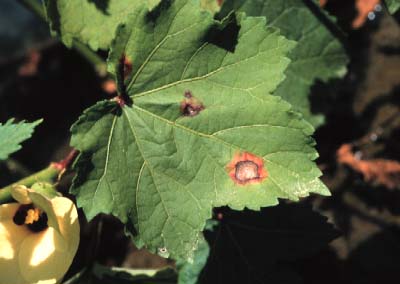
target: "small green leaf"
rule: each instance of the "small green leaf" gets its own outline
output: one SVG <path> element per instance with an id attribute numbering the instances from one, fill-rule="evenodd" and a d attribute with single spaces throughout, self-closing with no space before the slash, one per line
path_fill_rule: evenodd
<path id="1" fill-rule="evenodd" d="M 315 115 L 311 113 L 309 97 L 311 87 L 317 79 L 326 82 L 331 79 L 340 78 L 346 73 L 346 66 L 348 62 L 348 58 L 343 46 L 336 36 L 329 30 L 320 19 L 324 17 L 328 20 L 320 10 L 318 16 L 307 7 L 303 0 L 267 0 L 263 1 L 253 0 L 225 0 L 222 9 L 221 14 L 226 15 L 233 10 L 245 12 L 248 16 L 265 16 L 267 19 L 267 25 L 279 28 L 282 34 L 289 39 L 294 40 L 298 43 L 296 47 L 290 54 L 291 63 L 285 73 L 287 78 L 273 94 L 279 96 L 286 100 L 293 105 L 294 109 L 300 112 L 304 115 L 305 119 L 315 126 L 321 125 L 324 118 L 320 115 Z"/>
<path id="2" fill-rule="evenodd" d="M 397 12 L 399 10 L 400 6 L 400 0 L 385 0 L 385 2 L 387 6 L 390 13 L 393 14 Z"/>
<path id="3" fill-rule="evenodd" d="M 42 122 L 42 119 L 31 123 L 27 123 L 23 121 L 18 123 L 13 123 L 15 120 L 11 119 L 4 124 L 0 124 L 0 160 L 4 160 L 8 158 L 9 155 L 21 149 L 21 143 L 31 137 L 33 132 L 34 128 Z"/>
<path id="4" fill-rule="evenodd" d="M 294 46 L 293 42 L 281 36 L 275 28 L 266 28 L 265 18 L 246 17 L 242 14 L 225 19 L 223 23 L 214 21 L 211 14 L 200 10 L 198 1 L 175 0 L 169 6 L 167 0 L 159 14 L 149 14 L 145 6 L 135 10 L 127 23 L 119 27 L 109 60 L 109 67 L 119 80 L 120 91 L 130 96 L 131 102 L 101 102 L 87 110 L 72 129 L 72 145 L 80 151 L 81 155 L 76 165 L 77 174 L 72 190 L 89 220 L 99 213 L 111 213 L 126 222 L 137 244 L 144 244 L 152 251 L 178 259 L 191 259 L 200 241 L 199 236 L 211 214 L 212 207 L 227 205 L 240 210 L 246 207 L 256 210 L 278 204 L 278 198 L 287 198 L 296 201 L 312 192 L 328 195 L 329 192 L 319 179 L 321 173 L 313 161 L 317 156 L 312 138 L 313 128 L 297 113 L 293 112 L 290 105 L 278 97 L 270 95 L 284 78 L 284 71 L 290 61 L 285 56 Z M 237 154 L 250 152 L 264 162 L 268 177 L 254 184 L 239 185 L 230 177 L 227 168 Z M 233 46 L 221 46 L 220 38 L 229 39 Z M 130 68 L 121 68 L 121 62 L 130 62 Z M 125 75 L 123 69 L 132 71 Z"/>

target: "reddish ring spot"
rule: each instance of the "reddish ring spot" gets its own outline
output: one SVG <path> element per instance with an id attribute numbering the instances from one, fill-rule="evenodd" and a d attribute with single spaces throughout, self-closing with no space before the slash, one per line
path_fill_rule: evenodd
<path id="1" fill-rule="evenodd" d="M 268 177 L 268 173 L 264 166 L 264 162 L 262 158 L 246 152 L 240 154 L 236 154 L 230 163 L 227 165 L 227 169 L 231 178 L 235 183 L 235 184 L 242 185 L 254 184 L 261 183 L 264 179 Z"/>

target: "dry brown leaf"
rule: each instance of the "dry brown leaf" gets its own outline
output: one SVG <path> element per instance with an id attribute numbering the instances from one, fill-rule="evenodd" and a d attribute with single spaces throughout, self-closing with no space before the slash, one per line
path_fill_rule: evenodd
<path id="1" fill-rule="evenodd" d="M 115 81 L 110 79 L 108 79 L 102 83 L 102 89 L 109 94 L 115 94 L 117 91 L 117 87 Z"/>
<path id="2" fill-rule="evenodd" d="M 351 149 L 353 148 L 351 144 L 343 144 L 337 152 L 337 160 L 340 164 L 344 164 L 350 167 L 354 170 L 362 174 L 365 181 L 372 182 L 383 185 L 391 189 L 398 188 L 400 187 L 400 163 L 397 161 L 382 159 L 363 160 L 356 157 Z"/>
<path id="3" fill-rule="evenodd" d="M 373 11 L 376 5 L 380 4 L 380 0 L 356 0 L 356 8 L 358 12 L 358 14 L 354 20 L 353 19 L 352 28 L 357 29 L 363 26 L 367 19 L 369 13 Z"/>
<path id="4" fill-rule="evenodd" d="M 25 61 L 22 66 L 19 67 L 18 71 L 18 75 L 24 77 L 28 77 L 32 76 L 36 74 L 38 70 L 38 66 L 40 62 L 41 58 L 41 54 L 36 50 L 31 50 L 28 54 Z"/>

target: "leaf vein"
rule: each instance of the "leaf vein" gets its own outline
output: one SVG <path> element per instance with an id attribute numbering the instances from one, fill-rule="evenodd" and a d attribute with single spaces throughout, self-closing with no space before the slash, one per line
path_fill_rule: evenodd
<path id="1" fill-rule="evenodd" d="M 264 53 L 270 52 L 272 50 L 266 50 L 268 51 L 259 52 L 255 55 L 247 58 L 243 60 L 227 65 L 221 67 L 215 70 L 204 75 L 192 78 L 181 80 L 171 83 L 165 85 L 154 89 L 133 95 L 133 97 L 140 97 L 148 95 L 156 92 L 162 90 L 175 86 L 180 84 L 189 82 L 193 82 L 210 77 L 218 73 L 227 69 L 229 69 L 245 62 L 256 58 L 260 56 Z"/>
<path id="2" fill-rule="evenodd" d="M 141 146 L 139 141 L 135 130 L 133 124 L 129 118 L 129 115 L 127 115 L 126 110 L 124 107 L 125 112 L 124 110 L 125 117 L 126 117 L 132 133 L 134 137 L 140 153 L 152 177 L 154 184 L 154 186 L 156 190 L 160 197 L 161 202 L 165 212 L 167 215 L 167 220 L 169 219 L 170 215 L 170 214 L 168 210 L 162 197 L 162 195 L 155 181 L 154 173 L 152 171 L 151 167 L 148 166 L 145 157 L 143 150 L 142 151 Z"/>
<path id="3" fill-rule="evenodd" d="M 164 43 L 169 39 L 184 32 L 189 29 L 198 24 L 200 23 L 195 23 L 191 25 L 182 30 L 179 31 L 173 34 L 169 34 L 164 37 L 155 47 L 143 63 L 139 68 L 135 75 L 132 79 L 128 86 L 128 92 L 132 87 L 143 70 L 157 51 L 157 50 L 161 48 Z"/>
<path id="4" fill-rule="evenodd" d="M 111 145 L 111 143 L 115 127 L 116 121 L 117 121 L 117 117 L 114 117 L 113 120 L 110 131 L 110 135 L 108 140 L 106 153 L 106 157 L 103 174 L 102 175 L 99 180 L 96 187 L 93 198 L 91 200 L 91 207 L 92 207 L 95 201 L 96 196 L 100 185 L 105 177 L 107 173 L 108 167 L 109 157 Z M 113 203 L 114 201 L 114 195 L 113 191 L 109 185 L 107 187 L 110 192 L 111 192 Z"/>

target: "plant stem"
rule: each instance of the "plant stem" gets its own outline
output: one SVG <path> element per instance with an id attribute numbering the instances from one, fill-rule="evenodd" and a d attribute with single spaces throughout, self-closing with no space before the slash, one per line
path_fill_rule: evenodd
<path id="1" fill-rule="evenodd" d="M 46 16 L 42 6 L 37 0 L 17 0 L 26 7 L 33 12 L 43 20 L 46 21 Z"/>
<path id="2" fill-rule="evenodd" d="M 75 40 L 73 43 L 73 48 L 83 57 L 92 64 L 101 77 L 106 75 L 106 64 L 102 57 L 101 57 L 87 46 L 84 44 Z M 18 0 L 19 2 L 34 13 L 40 18 L 47 23 L 47 17 L 45 12 L 41 3 L 36 0 Z"/>
<path id="3" fill-rule="evenodd" d="M 72 149 L 63 160 L 59 161 L 60 162 L 52 163 L 51 165 L 56 168 L 59 169 L 60 173 L 61 173 L 69 168 L 71 168 L 70 167 L 79 153 L 77 150 L 73 149 Z"/>
<path id="4" fill-rule="evenodd" d="M 11 190 L 14 186 L 19 185 L 24 185 L 28 187 L 32 186 L 34 183 L 39 181 L 44 182 L 54 182 L 57 178 L 60 173 L 60 169 L 51 164 L 50 166 L 42 170 L 27 177 L 16 182 L 1 189 L 0 190 L 0 204 L 6 203 L 12 201 Z"/>
<path id="5" fill-rule="evenodd" d="M 65 171 L 71 166 L 78 154 L 77 150 L 73 149 L 66 157 L 66 158 L 59 162 L 52 163 L 46 168 L 27 177 L 20 180 L 1 189 L 0 190 L 0 204 L 6 203 L 12 201 L 11 190 L 14 186 L 19 185 L 24 185 L 28 187 L 32 186 L 35 182 L 44 182 L 53 183 L 58 180 Z"/>

